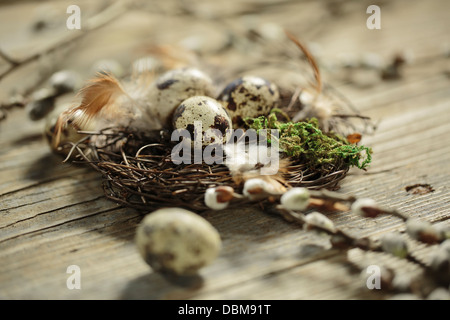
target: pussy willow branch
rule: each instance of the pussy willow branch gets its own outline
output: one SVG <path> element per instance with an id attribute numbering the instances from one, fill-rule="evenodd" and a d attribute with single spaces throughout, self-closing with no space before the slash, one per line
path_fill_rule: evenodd
<path id="1" fill-rule="evenodd" d="M 17 69 L 37 60 L 42 56 L 48 55 L 69 44 L 83 37 L 91 31 L 101 28 L 114 20 L 122 14 L 126 12 L 131 2 L 132 1 L 118 1 L 111 5 L 101 12 L 91 18 L 83 24 L 83 28 L 77 32 L 72 32 L 68 33 L 60 40 L 41 51 L 30 55 L 27 57 L 20 59 L 16 59 L 11 57 L 0 48 L 0 57 L 7 62 L 8 62 L 9 66 L 4 72 L 0 73 L 0 81 Z"/>
<path id="2" fill-rule="evenodd" d="M 334 243 L 333 247 L 346 250 L 354 248 L 358 248 L 364 251 L 383 252 L 380 244 L 374 242 L 367 238 L 358 238 L 354 237 L 342 230 L 336 227 L 337 228 L 333 231 L 319 225 L 312 225 L 311 228 L 312 230 L 316 230 L 327 234 L 333 237 L 338 237 L 342 238 L 338 245 Z M 294 222 L 302 226 L 308 224 L 305 218 L 306 217 L 304 214 L 289 210 L 286 209 L 281 206 L 277 206 L 277 212 L 283 216 L 283 218 L 290 222 Z M 425 270 L 430 271 L 429 266 L 424 263 L 416 258 L 410 253 L 405 257 L 406 260 L 419 266 Z"/>

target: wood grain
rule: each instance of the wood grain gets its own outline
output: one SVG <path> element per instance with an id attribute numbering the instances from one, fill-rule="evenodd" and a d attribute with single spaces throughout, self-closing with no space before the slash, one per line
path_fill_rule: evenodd
<path id="1" fill-rule="evenodd" d="M 52 154 L 41 135 L 44 123 L 28 121 L 24 110 L 16 109 L 8 112 L 8 119 L 0 124 L 0 298 L 5 299 L 383 299 L 389 297 L 389 293 L 366 289 L 360 270 L 370 264 L 388 264 L 400 272 L 418 273 L 417 267 L 384 254 L 366 253 L 356 249 L 345 254 L 330 249 L 327 239 L 305 231 L 273 215 L 254 209 L 245 208 L 238 211 L 209 212 L 205 216 L 219 231 L 223 241 L 223 250 L 215 262 L 201 271 L 199 278 L 184 280 L 167 278 L 152 272 L 139 256 L 133 243 L 135 228 L 143 216 L 130 209 L 122 208 L 102 197 L 100 176 L 88 168 L 61 163 L 61 157 Z M 324 77 L 364 113 L 380 123 L 374 135 L 363 137 L 362 143 L 374 147 L 373 164 L 367 172 L 352 170 L 342 185 L 341 192 L 374 199 L 385 205 L 397 208 L 408 215 L 422 218 L 440 225 L 450 225 L 450 199 L 448 185 L 450 169 L 450 119 L 449 60 L 442 55 L 442 47 L 450 31 L 448 20 L 449 1 L 396 1 L 382 6 L 382 30 L 370 31 L 365 26 L 367 3 L 344 2 L 342 16 L 331 16 L 324 2 L 286 2 L 282 5 L 259 10 L 254 17 L 256 22 L 272 21 L 284 26 L 306 40 L 321 44 L 323 61 L 338 61 L 338 53 L 351 52 L 357 55 L 374 51 L 387 59 L 403 48 L 414 52 L 417 59 L 403 69 L 404 78 L 394 81 L 379 81 L 369 88 L 361 88 L 330 71 L 324 71 Z M 78 53 L 68 55 L 65 67 L 77 68 L 89 76 L 89 65 L 101 57 L 114 57 L 128 66 L 133 58 L 142 53 L 143 43 L 161 42 L 164 38 L 174 42 L 179 41 L 191 30 L 201 28 L 202 22 L 186 27 L 192 16 L 168 17 L 162 13 L 132 10 L 114 23 L 87 36 L 78 49 Z M 385 216 L 370 220 L 347 213 L 329 215 L 336 225 L 356 236 L 369 236 L 375 239 L 390 231 L 404 231 L 404 225 L 396 218 Z M 250 10 L 245 1 L 228 9 L 229 15 L 215 23 L 205 19 L 204 25 L 209 24 L 219 35 L 224 25 L 244 26 L 245 19 L 239 15 L 240 10 Z M 69 290 L 66 285 L 68 265 L 81 266 L 82 290 Z M 427 263 L 431 252 L 437 248 L 410 241 L 415 256 Z M 429 183 L 435 191 L 425 195 L 410 195 L 404 187 L 419 183 Z M 25 68 L 6 80 L 0 96 L 5 97 L 29 69 Z M 20 44 L 8 37 L 12 52 L 20 51 Z M 163 35 L 156 29 L 148 28 L 150 24 L 155 26 L 160 22 L 165 26 Z M 35 3 L 17 4 L 17 10 L 34 8 Z M 17 13 L 12 4 L 0 17 Z M 23 32 L 25 21 L 17 19 L 18 32 Z M 125 41 L 105 41 L 116 37 Z M 218 12 L 217 6 L 209 12 Z"/>

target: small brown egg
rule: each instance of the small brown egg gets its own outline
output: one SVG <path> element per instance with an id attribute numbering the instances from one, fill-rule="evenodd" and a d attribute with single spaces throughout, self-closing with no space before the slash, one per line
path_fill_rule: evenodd
<path id="1" fill-rule="evenodd" d="M 214 129 L 219 130 L 223 140 L 218 143 L 225 143 L 228 136 L 228 132 L 232 127 L 232 122 L 227 112 L 219 102 L 212 98 L 204 96 L 196 96 L 184 100 L 176 109 L 173 116 L 173 125 L 174 129 L 184 129 L 188 131 L 193 139 L 196 127 L 194 122 L 201 122 L 202 138 L 203 138 L 208 129 Z M 202 139 L 202 145 L 207 145 L 216 142 L 213 136 L 213 139 Z"/>
<path id="2" fill-rule="evenodd" d="M 276 107 L 278 101 L 280 96 L 279 91 L 276 85 L 262 78 L 254 76 L 245 76 L 235 80 L 226 86 L 224 90 L 219 94 L 218 100 L 224 102 L 225 107 L 229 113 L 235 127 L 242 127 L 244 123 L 244 119 L 248 117 L 253 118 L 263 115 L 267 115 L 272 108 Z"/>
<path id="3" fill-rule="evenodd" d="M 218 256 L 221 246 L 221 240 L 218 232 L 210 223 L 200 216 L 190 211 L 179 208 L 163 208 L 149 214 L 144 218 L 137 228 L 136 237 L 136 244 L 139 252 L 143 259 L 152 267 L 154 271 L 180 275 L 191 275 L 197 273 L 199 269 L 211 263 Z"/>

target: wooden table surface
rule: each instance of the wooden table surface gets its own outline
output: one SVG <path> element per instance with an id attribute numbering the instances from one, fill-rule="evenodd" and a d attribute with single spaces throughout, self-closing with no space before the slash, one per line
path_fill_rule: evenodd
<path id="1" fill-rule="evenodd" d="M 419 272 L 416 266 L 382 253 L 366 253 L 356 248 L 346 253 L 329 250 L 328 240 L 270 214 L 253 209 L 207 213 L 206 217 L 218 230 L 224 242 L 220 256 L 194 280 L 181 282 L 153 273 L 138 254 L 133 240 L 136 227 L 143 216 L 131 209 L 121 207 L 103 197 L 100 176 L 89 168 L 61 163 L 61 157 L 52 154 L 42 135 L 43 121 L 31 122 L 22 108 L 13 108 L 0 124 L 0 299 L 384 299 L 393 294 L 382 290 L 369 290 L 359 270 L 370 264 L 390 266 L 400 273 Z M 193 34 L 200 35 L 202 49 L 213 51 L 225 39 L 222 21 L 235 26 L 273 22 L 288 29 L 312 45 L 321 62 L 325 80 L 335 86 L 364 114 L 380 123 L 375 134 L 364 137 L 362 143 L 373 148 L 373 164 L 367 172 L 352 169 L 342 183 L 341 193 L 376 199 L 381 204 L 440 225 L 450 226 L 449 174 L 450 170 L 450 66 L 449 59 L 450 37 L 450 1 L 400 1 L 377 1 L 381 8 L 381 30 L 369 30 L 366 26 L 368 2 L 336 1 L 282 1 L 275 6 L 264 0 L 259 8 L 253 1 L 197 3 L 193 14 L 170 1 L 145 10 L 136 6 L 105 26 L 86 35 L 61 56 L 55 55 L 24 66 L 0 81 L 0 99 L 6 101 L 14 88 L 18 90 L 31 84 L 46 66 L 77 69 L 87 80 L 91 63 L 102 58 L 115 58 L 125 66 L 141 55 L 145 43 L 177 43 Z M 32 1 L 16 1 L 12 3 L 2 1 L 0 13 L 0 49 L 18 59 L 43 49 L 61 36 L 74 32 L 65 28 L 67 1 L 47 1 L 44 8 Z M 327 68 L 347 57 L 363 57 L 372 52 L 387 61 L 400 51 L 408 58 L 400 79 L 385 82 L 373 74 Z M 403 223 L 394 217 L 384 216 L 370 220 L 345 212 L 328 215 L 337 226 L 356 236 L 367 236 L 376 239 L 388 232 L 405 230 Z M 30 25 L 39 11 L 56 12 L 56 27 L 37 33 L 30 32 Z M 69 265 L 78 265 L 81 271 L 81 289 L 69 290 L 66 285 Z M 426 263 L 435 247 L 409 241 L 415 256 Z M 422 195 L 416 195 L 406 191 L 406 186 L 429 183 L 435 191 Z M 81 0 L 82 13 L 101 10 L 100 6 Z M 0 67 L 6 68 L 6 62 L 2 61 Z"/>

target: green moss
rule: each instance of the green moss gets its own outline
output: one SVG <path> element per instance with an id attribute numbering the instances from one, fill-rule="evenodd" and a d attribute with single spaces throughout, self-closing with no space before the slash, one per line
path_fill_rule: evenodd
<path id="1" fill-rule="evenodd" d="M 256 118 L 248 118 L 244 120 L 248 127 L 257 131 L 264 129 L 279 129 L 279 147 L 286 155 L 298 159 L 302 159 L 308 163 L 311 167 L 320 166 L 326 164 L 336 164 L 343 161 L 350 166 L 355 166 L 361 169 L 365 169 L 371 163 L 371 154 L 372 150 L 368 147 L 351 144 L 344 138 L 334 133 L 323 133 L 319 128 L 317 119 L 313 118 L 307 121 L 294 123 L 290 122 L 283 123 L 277 120 L 275 113 L 271 113 L 268 117 L 263 116 Z M 271 143 L 272 136 L 268 135 L 268 142 Z"/>

